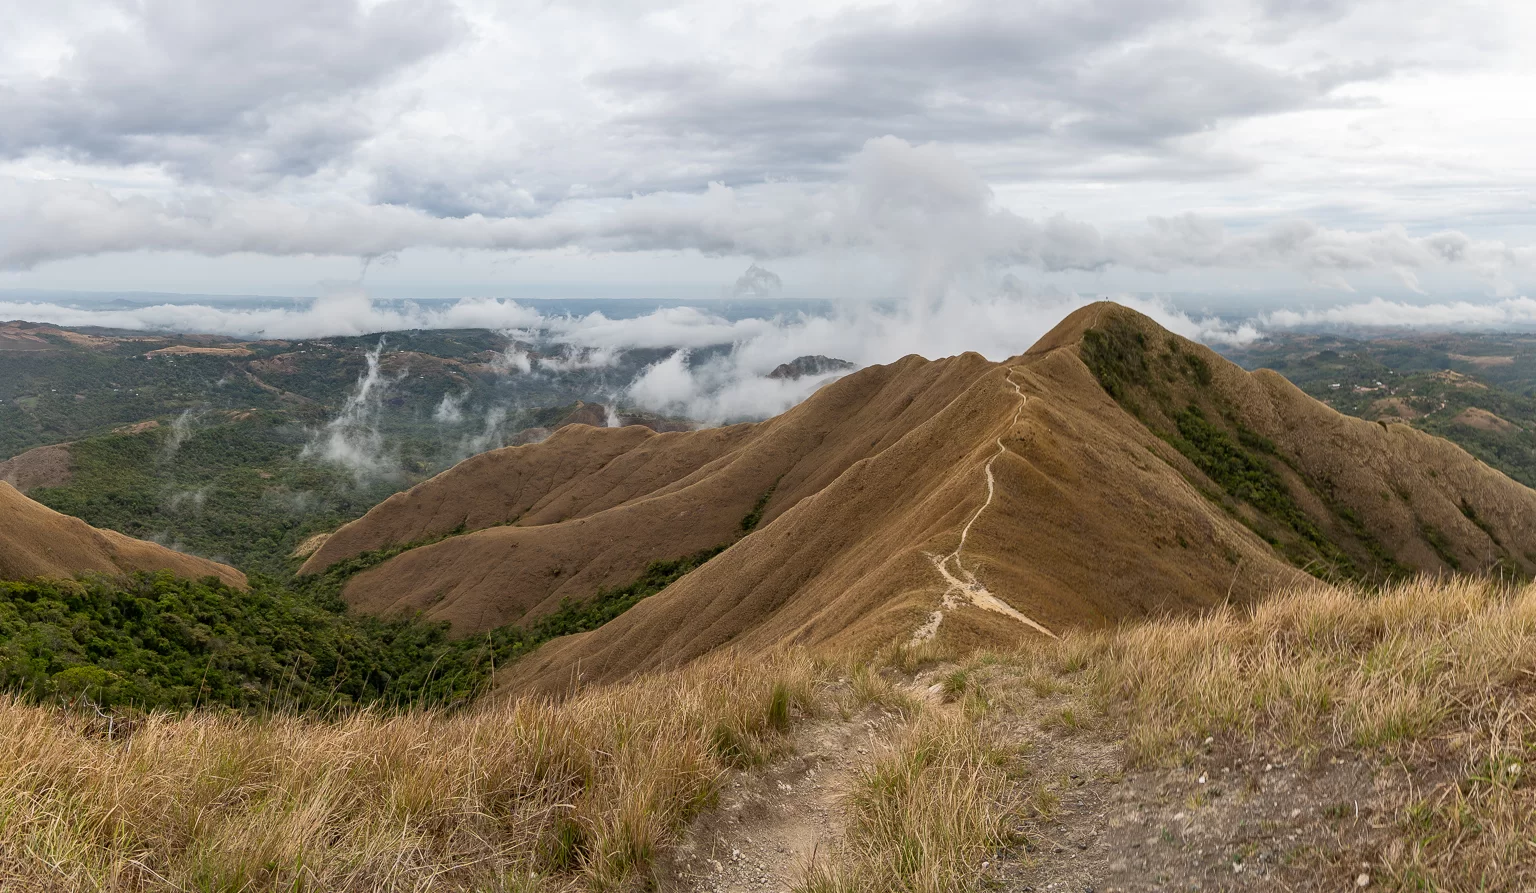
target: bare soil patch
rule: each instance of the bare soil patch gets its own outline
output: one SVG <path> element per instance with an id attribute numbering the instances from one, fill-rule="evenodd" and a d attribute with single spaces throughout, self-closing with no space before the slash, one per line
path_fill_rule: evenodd
<path id="1" fill-rule="evenodd" d="M 159 428 L 161 423 L 157 420 L 148 420 L 117 427 L 112 430 L 112 434 L 123 435 L 135 435 Z"/>
<path id="2" fill-rule="evenodd" d="M 245 346 L 215 347 L 203 347 L 178 344 L 147 352 L 146 357 L 188 355 L 199 355 L 237 357 L 251 356 L 254 352 Z"/>
<path id="3" fill-rule="evenodd" d="M 1498 355 L 1476 356 L 1457 354 L 1447 354 L 1449 359 L 1460 362 L 1464 362 L 1481 368 L 1513 365 L 1515 356 L 1502 356 Z"/>
<path id="4" fill-rule="evenodd" d="M 34 448 L 0 463 L 0 481 L 5 481 L 23 493 L 39 488 L 63 486 L 69 483 L 71 476 L 69 442 Z"/>
<path id="5" fill-rule="evenodd" d="M 1486 385 L 1461 373 L 1450 370 L 1444 370 L 1435 374 L 1435 378 L 1461 389 L 1486 390 Z"/>
<path id="6" fill-rule="evenodd" d="M 1514 433 L 1521 430 L 1519 426 L 1489 411 L 1473 407 L 1469 407 L 1456 415 L 1452 421 L 1457 424 L 1475 429 L 1500 433 Z"/>
<path id="7" fill-rule="evenodd" d="M 1409 401 L 1401 397 L 1390 397 L 1375 400 L 1371 407 L 1380 415 L 1386 417 L 1394 417 L 1405 420 L 1411 420 L 1423 417 L 1425 413 L 1413 407 Z"/>
<path id="8" fill-rule="evenodd" d="M 1209 747 L 1195 762 L 1179 768 L 1122 772 L 1118 747 L 1086 734 L 1033 735 L 1038 770 L 1051 777 L 1059 800 L 1052 815 L 1039 823 L 1029 847 L 1008 854 L 989 870 L 989 880 L 1006 890 L 1139 891 L 1174 890 L 1339 890 L 1383 885 L 1371 855 L 1381 847 L 1414 783 L 1402 769 L 1374 764 L 1358 757 L 1325 757 L 1308 764 L 1295 755 L 1254 755 L 1224 746 Z"/>

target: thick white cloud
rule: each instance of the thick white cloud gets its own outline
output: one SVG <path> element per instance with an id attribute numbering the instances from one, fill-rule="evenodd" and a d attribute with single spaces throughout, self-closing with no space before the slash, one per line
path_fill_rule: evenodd
<path id="1" fill-rule="evenodd" d="M 144 196 L 121 197 L 81 181 L 0 181 L 0 267 L 24 267 L 53 259 L 131 250 L 181 251 L 215 256 L 232 254 L 385 256 L 414 247 L 519 251 L 562 249 L 617 252 L 694 251 L 711 255 L 773 258 L 867 254 L 904 268 L 908 290 L 919 299 L 932 299 L 958 277 L 986 268 L 1020 266 L 1048 272 L 1101 270 L 1114 267 L 1159 273 L 1177 269 L 1285 270 L 1325 285 L 1348 288 L 1347 274 L 1376 271 L 1392 272 L 1414 288 L 1421 271 L 1456 269 L 1509 290 L 1508 273 L 1528 267 L 1536 255 L 1530 248 L 1448 231 L 1415 237 L 1397 226 L 1365 231 L 1327 228 L 1306 220 L 1280 221 L 1253 232 L 1235 233 L 1216 221 L 1190 214 L 1107 231 L 1061 215 L 1029 219 L 1001 206 L 976 170 L 944 148 L 884 137 L 869 141 L 850 161 L 847 179 L 826 184 L 773 184 L 739 190 L 716 182 L 702 194 L 658 193 L 602 202 L 566 201 L 542 216 L 529 218 L 437 217 L 407 207 L 373 207 L 346 201 L 304 206 L 276 199 L 212 197 L 170 205 Z"/>
<path id="2" fill-rule="evenodd" d="M 626 349 L 674 349 L 608 397 L 620 403 L 715 423 L 767 417 L 789 408 L 836 375 L 782 381 L 765 377 L 778 365 L 808 354 L 838 357 L 860 366 L 890 362 L 911 353 L 934 358 L 972 350 L 997 361 L 1022 353 L 1068 313 L 1096 298 L 1079 294 L 1033 294 L 1009 276 L 987 288 L 971 277 L 932 296 L 893 303 L 842 303 L 825 312 L 728 319 L 704 307 L 673 307 L 626 319 L 611 319 L 599 313 L 582 316 L 550 315 L 514 302 L 473 299 L 428 307 L 379 304 L 359 291 L 347 291 L 298 308 L 252 310 L 194 304 L 167 304 L 135 308 L 93 309 L 38 303 L 0 303 L 0 317 L 115 328 L 209 332 L 245 337 L 307 338 L 406 329 L 485 327 L 507 331 L 544 352 L 538 359 L 514 346 L 501 364 L 504 374 L 544 375 L 612 365 Z M 1409 328 L 1439 330 L 1536 328 L 1536 300 L 1520 297 L 1487 302 L 1466 301 L 1411 303 L 1372 298 L 1312 309 L 1270 311 L 1242 321 L 1190 314 L 1165 302 L 1120 293 L 1114 297 L 1182 335 L 1211 344 L 1247 344 L 1268 331 L 1297 328 Z M 316 437 L 312 452 L 365 475 L 387 473 L 391 460 L 377 434 L 379 397 L 389 384 L 371 365 L 342 415 Z M 446 395 L 434 414 L 446 426 L 473 422 L 459 395 Z M 504 415 L 484 419 L 480 433 L 464 433 L 466 454 L 498 439 Z M 723 347 L 698 362 L 698 350 Z"/>

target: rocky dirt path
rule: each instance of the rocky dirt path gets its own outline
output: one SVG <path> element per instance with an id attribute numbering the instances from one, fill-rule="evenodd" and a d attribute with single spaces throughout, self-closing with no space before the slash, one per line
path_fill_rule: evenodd
<path id="1" fill-rule="evenodd" d="M 766 767 L 742 771 L 726 782 L 718 805 L 693 823 L 682 842 L 659 864 L 658 890 L 680 893 L 738 893 L 794 890 L 813 856 L 826 856 L 843 836 L 842 801 L 881 742 L 888 741 L 905 722 L 900 715 L 871 707 L 844 718 L 841 714 L 813 719 L 793 733 L 791 755 Z"/>
<path id="2" fill-rule="evenodd" d="M 1021 843 L 999 853 L 980 870 L 979 889 L 1033 893 L 1130 893 L 1134 891 L 1365 890 L 1388 886 L 1373 858 L 1390 837 L 1391 818 L 1415 784 L 1398 769 L 1347 756 L 1317 756 L 1309 766 L 1280 755 L 1241 753 L 1211 741 L 1185 767 L 1126 771 L 1122 741 L 1114 731 L 1062 725 L 1060 705 L 1047 696 L 991 722 L 990 741 L 999 751 L 1023 755 L 1013 794 Z M 872 706 L 852 715 L 836 714 L 811 720 L 794 732 L 792 754 L 768 766 L 739 772 L 724 785 L 718 806 L 696 820 L 683 841 L 658 865 L 657 889 L 666 893 L 739 893 L 794 890 L 812 856 L 833 857 L 843 831 L 843 800 L 858 781 L 860 770 L 915 718 Z M 946 703 L 939 682 L 952 667 L 940 667 L 897 684 L 926 710 L 961 710 L 960 703 Z"/>
<path id="3" fill-rule="evenodd" d="M 1393 784 L 1367 763 L 1348 760 L 1309 767 L 1250 761 L 1215 755 L 1193 767 L 1118 774 L 1114 760 L 1099 761 L 1099 749 L 1059 741 L 1042 760 L 1056 759 L 1063 773 L 1056 786 L 1059 801 L 1026 852 L 1012 852 L 988 868 L 993 889 L 1085 893 L 1179 890 L 1227 891 L 1356 890 L 1383 885 L 1369 854 L 1376 852 L 1388 826 L 1388 813 L 1381 805 Z"/>
<path id="4" fill-rule="evenodd" d="M 966 604 L 1007 616 L 1044 635 L 1055 638 L 1055 633 L 992 594 L 963 563 L 962 553 L 971 528 L 993 502 L 996 490 L 993 465 L 1006 451 L 1003 437 L 998 437 L 996 450 L 984 466 L 987 491 L 985 499 L 964 525 L 956 548 L 945 556 L 927 555 L 947 585 L 939 606 L 913 634 L 912 645 L 934 639 L 947 612 Z M 1016 425 L 1029 399 L 1012 377 L 1011 369 L 1006 378 L 1019 400 L 1009 426 L 1010 432 Z"/>
<path id="5" fill-rule="evenodd" d="M 1027 844 L 1005 852 L 986 869 L 987 889 L 1041 893 L 1130 893 L 1134 891 L 1261 891 L 1362 890 L 1385 885 L 1371 854 L 1381 852 L 1397 804 L 1411 792 L 1412 782 L 1401 772 L 1354 757 L 1320 756 L 1305 765 L 1297 757 L 1240 752 L 1211 741 L 1183 767 L 1126 770 L 1121 740 L 1105 730 L 1067 729 L 1052 721 L 1050 699 L 1042 699 L 1036 708 L 1021 713 L 999 734 L 999 741 L 1028 753 L 1025 786 L 1045 791 L 1020 795 L 1044 809 L 1026 827 Z"/>

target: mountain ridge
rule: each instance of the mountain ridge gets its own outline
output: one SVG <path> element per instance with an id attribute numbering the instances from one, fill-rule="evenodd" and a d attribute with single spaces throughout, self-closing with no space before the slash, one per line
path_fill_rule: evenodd
<path id="1" fill-rule="evenodd" d="M 726 544 L 725 552 L 600 629 L 552 642 L 502 674 L 513 688 L 552 690 L 680 663 L 724 645 L 759 652 L 790 643 L 860 650 L 931 635 L 961 645 L 1006 642 L 1041 631 L 1255 600 L 1304 572 L 1378 580 L 1415 572 L 1500 567 L 1526 576 L 1536 569 L 1536 493 L 1483 465 L 1452 444 L 1411 429 L 1346 418 L 1307 397 L 1276 373 L 1249 373 L 1128 309 L 1106 302 L 1080 308 L 1020 355 L 995 364 L 973 353 L 937 360 L 910 357 L 845 376 L 774 420 L 707 431 L 660 435 L 573 426 L 542 444 L 493 451 L 401 495 L 343 529 L 304 568 L 310 572 L 369 548 L 435 538 L 353 578 L 343 596 L 363 610 L 418 612 L 451 622 L 458 634 L 537 617 L 560 603 L 634 576 L 647 562 Z M 527 491 L 512 501 L 484 498 L 486 489 L 516 477 Z M 559 468 L 564 476 L 528 483 L 541 468 Z M 741 522 L 761 503 L 762 519 L 750 532 Z"/>

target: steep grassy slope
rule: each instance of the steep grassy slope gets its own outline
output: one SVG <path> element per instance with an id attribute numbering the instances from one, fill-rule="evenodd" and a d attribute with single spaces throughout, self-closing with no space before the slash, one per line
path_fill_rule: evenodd
<path id="1" fill-rule="evenodd" d="M 1324 569 L 1328 574 L 1374 581 L 1403 574 L 1407 569 L 1470 570 L 1527 574 L 1536 568 L 1536 553 L 1526 512 L 1529 490 L 1493 473 L 1451 443 L 1402 424 L 1364 421 L 1339 414 L 1307 396 L 1279 374 L 1264 369 L 1249 374 L 1127 313 L 1101 313 L 1096 325 L 1085 328 L 1079 353 L 1119 404 L 1165 440 L 1218 487 L 1222 503 L 1297 565 Z"/>
<path id="2" fill-rule="evenodd" d="M 816 493 L 856 463 L 875 455 L 937 412 L 991 365 L 973 354 L 934 364 L 914 357 L 827 386 L 807 405 L 762 424 L 658 435 L 644 428 L 602 429 L 573 425 L 540 444 L 498 450 L 475 458 L 379 506 L 362 519 L 339 530 L 301 570 L 312 573 L 341 558 L 383 545 L 447 539 L 414 549 L 358 577 L 346 588 L 347 601 L 366 609 L 424 611 L 431 617 L 450 620 L 458 631 L 471 632 L 548 612 L 564 597 L 585 598 L 597 588 L 631 580 L 650 560 L 671 558 L 730 543 L 742 533 L 742 523 L 771 489 L 773 495 L 760 509 L 761 524 L 770 522 L 782 509 Z"/>
<path id="3" fill-rule="evenodd" d="M 546 443 L 491 453 L 398 497 L 337 534 L 335 547 L 306 566 L 313 570 L 354 550 L 440 538 L 357 577 L 345 592 L 350 603 L 374 610 L 424 610 L 466 633 L 548 611 L 564 596 L 579 598 L 650 561 L 736 540 L 723 554 L 600 630 L 552 643 L 508 672 L 518 685 L 563 688 L 576 676 L 597 681 L 684 661 L 725 644 L 761 651 L 789 641 L 866 650 L 894 640 L 1009 641 L 1070 627 L 1254 599 L 1303 573 L 1377 581 L 1416 570 L 1493 569 L 1526 575 L 1536 568 L 1536 493 L 1477 462 L 1454 445 L 1411 429 L 1349 419 L 1309 399 L 1272 372 L 1251 374 L 1125 309 L 1106 302 L 1078 310 L 1026 354 L 997 365 L 971 354 L 932 362 L 913 357 L 848 376 L 784 415 L 760 424 L 676 435 L 574 428 Z M 758 528 L 739 540 L 741 521 L 771 488 Z"/>
<path id="4" fill-rule="evenodd" d="M 0 579 L 21 579 L 33 577 L 73 577 L 83 573 L 120 574 L 142 571 L 167 571 L 185 577 L 215 576 L 228 585 L 244 587 L 246 577 L 234 568 L 181 553 L 111 531 L 93 528 L 76 518 L 57 513 L 23 496 L 11 484 L 0 481 L 0 566 Z"/>

